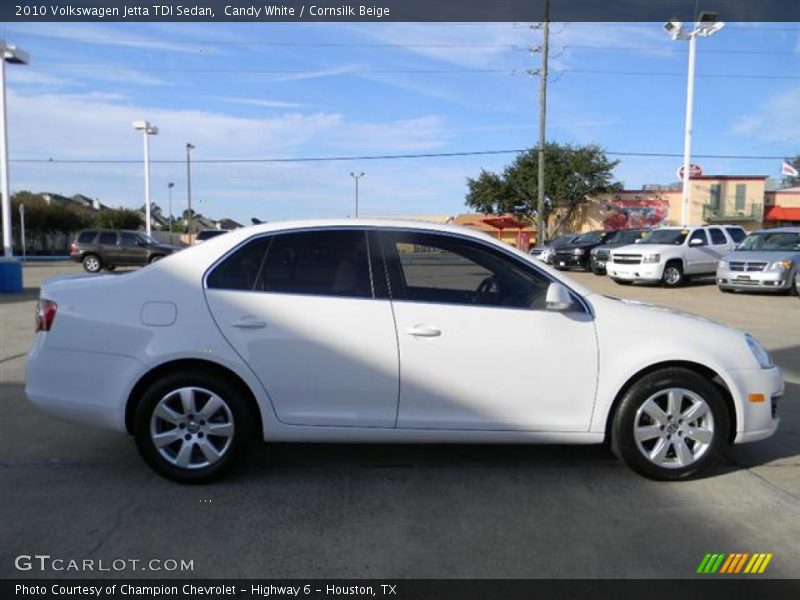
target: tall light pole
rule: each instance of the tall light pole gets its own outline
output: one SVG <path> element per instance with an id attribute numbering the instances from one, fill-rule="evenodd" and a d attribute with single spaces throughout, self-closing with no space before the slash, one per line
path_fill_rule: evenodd
<path id="1" fill-rule="evenodd" d="M 673 19 L 664 24 L 664 29 L 673 40 L 688 40 L 689 44 L 688 70 L 687 77 L 687 95 L 685 125 L 684 154 L 683 159 L 681 225 L 688 226 L 691 188 L 690 183 L 691 151 L 695 70 L 696 42 L 698 37 L 710 37 L 723 28 L 725 23 L 717 20 L 717 13 L 709 12 L 700 12 L 692 30 L 685 30 L 683 22 Z"/>
<path id="2" fill-rule="evenodd" d="M 354 178 L 355 182 L 355 217 L 357 218 L 359 214 L 359 180 L 365 175 L 364 171 L 357 175 L 351 171 L 350 176 Z"/>
<path id="3" fill-rule="evenodd" d="M 545 220 L 545 154 L 546 132 L 546 109 L 547 87 L 549 44 L 549 0 L 546 0 L 543 27 L 542 62 L 539 74 L 540 80 L 539 103 L 539 127 L 537 193 L 537 247 L 543 247 L 546 241 Z"/>
<path id="4" fill-rule="evenodd" d="M 192 235 L 191 231 L 192 219 L 191 196 L 191 151 L 196 147 L 192 144 L 188 142 L 186 144 L 186 155 L 187 177 L 187 202 L 188 206 L 187 221 L 187 231 L 189 238 L 189 245 L 192 245 Z"/>
<path id="5" fill-rule="evenodd" d="M 5 63 L 16 64 L 28 64 L 30 59 L 27 53 L 15 46 L 8 45 L 0 38 L 0 92 L 0 192 L 2 196 L 1 212 L 2 216 L 3 260 L 0 264 L 0 292 L 22 292 L 22 274 L 21 265 L 13 259 L 9 169 L 8 162 L 8 147 L 5 72 Z"/>
<path id="6" fill-rule="evenodd" d="M 132 125 L 134 129 L 143 133 L 144 143 L 144 158 L 145 180 L 145 219 L 146 223 L 145 228 L 148 238 L 151 233 L 151 199 L 150 168 L 149 137 L 158 134 L 158 127 L 147 121 L 134 121 Z"/>
<path id="7" fill-rule="evenodd" d="M 172 191 L 175 186 L 174 182 L 168 182 L 169 207 L 169 234 L 170 244 L 173 245 L 173 224 L 172 199 L 173 193 Z"/>

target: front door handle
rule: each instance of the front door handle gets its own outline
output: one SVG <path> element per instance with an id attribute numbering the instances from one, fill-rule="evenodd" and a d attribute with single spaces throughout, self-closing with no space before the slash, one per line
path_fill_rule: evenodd
<path id="1" fill-rule="evenodd" d="M 232 326 L 240 328 L 249 329 L 255 329 L 262 328 L 266 326 L 266 322 L 258 320 L 252 317 L 243 317 L 238 320 L 232 323 Z"/>
<path id="2" fill-rule="evenodd" d="M 412 336 L 419 337 L 436 337 L 440 336 L 442 332 L 438 328 L 430 326 L 424 325 L 417 325 L 407 330 L 407 334 Z"/>

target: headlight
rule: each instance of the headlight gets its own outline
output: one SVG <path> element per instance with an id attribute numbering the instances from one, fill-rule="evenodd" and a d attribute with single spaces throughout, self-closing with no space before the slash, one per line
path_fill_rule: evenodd
<path id="1" fill-rule="evenodd" d="M 747 343 L 757 362 L 762 369 L 772 368 L 773 365 L 769 354 L 760 344 L 757 340 L 748 334 L 745 336 Z"/>
<path id="2" fill-rule="evenodd" d="M 643 255 L 642 263 L 656 263 L 660 262 L 660 254 L 656 253 L 651 253 L 653 254 L 647 254 Z"/>
<path id="3" fill-rule="evenodd" d="M 727 269 L 728 265 L 726 261 L 724 260 L 720 260 L 718 263 L 718 269 Z"/>
<path id="4" fill-rule="evenodd" d="M 785 261 L 781 261 L 775 262 L 770 264 L 769 270 L 789 270 L 793 266 L 793 262 L 789 260 Z"/>
<path id="5" fill-rule="evenodd" d="M 585 254 L 586 250 L 581 248 L 577 248 L 573 250 L 573 255 L 577 256 L 581 256 Z"/>
<path id="6" fill-rule="evenodd" d="M 590 255 L 596 256 L 598 253 L 598 252 L 597 248 L 595 248 L 590 251 Z"/>

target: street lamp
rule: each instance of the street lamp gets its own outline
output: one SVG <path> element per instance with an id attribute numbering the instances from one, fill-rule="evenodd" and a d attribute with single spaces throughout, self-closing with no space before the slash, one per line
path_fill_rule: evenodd
<path id="1" fill-rule="evenodd" d="M 14 64 L 28 64 L 30 59 L 27 53 L 15 46 L 8 45 L 0 38 L 0 52 L 3 56 L 0 60 L 0 192 L 2 196 L 1 211 L 2 215 L 3 259 L 0 263 L 0 292 L 22 292 L 22 271 L 21 264 L 13 259 L 10 190 L 8 156 L 7 120 L 5 76 L 5 63 Z"/>
<path id="2" fill-rule="evenodd" d="M 362 172 L 358 175 L 352 172 L 351 171 L 350 176 L 354 178 L 355 182 L 355 216 L 357 219 L 359 212 L 359 179 L 363 177 L 366 173 Z"/>
<path id="3" fill-rule="evenodd" d="M 190 152 L 196 147 L 187 141 L 186 146 L 187 183 L 187 198 L 188 206 L 187 227 L 187 231 L 189 238 L 189 245 L 192 245 L 192 235 L 191 230 L 192 220 L 191 197 L 191 171 Z"/>
<path id="4" fill-rule="evenodd" d="M 168 182 L 169 206 L 169 234 L 170 244 L 173 245 L 173 224 L 172 199 L 172 191 L 175 185 L 173 182 Z"/>
<path id="5" fill-rule="evenodd" d="M 683 22 L 673 19 L 664 24 L 664 30 L 674 40 L 689 40 L 689 47 L 685 133 L 683 167 L 683 183 L 681 221 L 682 225 L 688 225 L 690 196 L 690 161 L 692 130 L 695 65 L 696 41 L 698 37 L 710 37 L 722 29 L 726 23 L 717 20 L 717 13 L 709 12 L 700 12 L 692 30 L 685 29 Z"/>
<path id="6" fill-rule="evenodd" d="M 150 181 L 150 166 L 149 143 L 149 136 L 158 134 L 158 128 L 154 125 L 147 121 L 134 121 L 132 125 L 134 129 L 142 132 L 144 140 L 144 156 L 145 178 L 145 209 L 146 231 L 148 238 L 151 233 L 151 204 Z"/>

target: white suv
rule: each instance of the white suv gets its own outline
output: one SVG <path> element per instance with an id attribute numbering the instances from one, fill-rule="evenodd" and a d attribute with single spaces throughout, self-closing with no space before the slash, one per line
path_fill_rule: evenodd
<path id="1" fill-rule="evenodd" d="M 687 227 L 662 227 L 651 232 L 637 243 L 612 250 L 607 269 L 608 275 L 618 283 L 628 284 L 637 281 L 656 282 L 661 281 L 667 287 L 678 287 L 689 275 L 714 275 L 719 260 L 735 248 L 736 244 L 747 235 L 745 230 L 738 226 L 691 226 Z"/>

